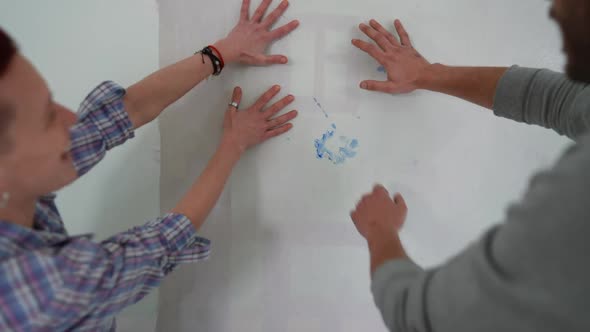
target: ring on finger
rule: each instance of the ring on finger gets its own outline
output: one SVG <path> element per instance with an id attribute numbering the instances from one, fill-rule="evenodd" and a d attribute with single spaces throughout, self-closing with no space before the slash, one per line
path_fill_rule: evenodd
<path id="1" fill-rule="evenodd" d="M 239 104 L 237 102 L 233 101 L 227 105 L 231 106 L 229 107 L 235 107 L 233 108 L 239 109 Z"/>

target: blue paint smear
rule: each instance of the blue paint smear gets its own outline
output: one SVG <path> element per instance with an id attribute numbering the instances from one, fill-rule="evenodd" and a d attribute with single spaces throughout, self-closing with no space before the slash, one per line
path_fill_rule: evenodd
<path id="1" fill-rule="evenodd" d="M 377 69 L 377 71 L 382 73 L 386 73 L 386 68 L 385 70 L 384 66 L 379 66 Z"/>
<path id="2" fill-rule="evenodd" d="M 326 118 L 328 118 L 328 114 L 327 113 L 323 108 L 321 104 L 319 102 L 314 96 L 313 99 L 316 105 L 324 114 Z"/>
<path id="3" fill-rule="evenodd" d="M 335 130 L 328 130 L 323 134 L 321 138 L 315 140 L 314 144 L 316 151 L 316 159 L 322 159 L 326 158 L 336 165 L 343 164 L 348 159 L 355 157 L 357 153 L 354 149 L 358 148 L 359 144 L 357 139 L 350 139 L 345 136 L 339 136 L 339 147 L 337 151 L 330 150 L 326 145 L 327 142 L 334 137 Z M 335 124 L 332 124 L 332 128 L 336 129 Z"/>

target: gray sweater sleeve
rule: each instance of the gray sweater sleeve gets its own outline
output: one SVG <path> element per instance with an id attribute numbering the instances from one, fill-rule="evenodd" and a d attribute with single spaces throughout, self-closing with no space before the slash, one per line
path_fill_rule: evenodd
<path id="1" fill-rule="evenodd" d="M 494 103 L 494 111 L 496 115 L 529 124 L 534 124 L 553 129 L 560 134 L 576 139 L 590 129 L 590 89 L 588 85 L 569 80 L 564 74 L 558 73 L 545 69 L 535 69 L 513 66 L 502 77 L 497 88 Z"/>
<path id="2" fill-rule="evenodd" d="M 587 317 L 587 311 L 590 306 L 590 268 L 587 263 L 590 250 L 590 207 L 590 135 L 581 136 L 589 124 L 582 105 L 589 105 L 590 100 L 584 86 L 574 84 L 551 72 L 512 68 L 502 79 L 496 97 L 497 113 L 517 120 L 549 126 L 578 140 L 562 157 L 552 169 L 534 176 L 523 199 L 509 208 L 503 223 L 490 230 L 461 253 L 436 269 L 424 270 L 407 260 L 390 261 L 380 266 L 374 274 L 371 287 L 375 301 L 390 331 L 434 332 L 561 331 L 590 331 L 590 321 Z M 533 93 L 525 81 L 544 93 Z M 536 115 L 532 105 L 536 105 L 543 111 Z M 558 108 L 558 111 L 543 105 L 544 101 Z M 567 88 L 576 92 L 560 91 Z"/>

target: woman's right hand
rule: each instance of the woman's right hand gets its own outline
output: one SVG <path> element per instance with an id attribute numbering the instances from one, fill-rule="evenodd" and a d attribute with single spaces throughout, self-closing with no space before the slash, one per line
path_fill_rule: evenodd
<path id="1" fill-rule="evenodd" d="M 375 20 L 370 20 L 370 26 L 360 23 L 359 28 L 377 44 L 370 43 L 356 39 L 352 40 L 352 44 L 358 48 L 366 52 L 385 68 L 388 80 L 384 81 L 367 80 L 361 82 L 360 87 L 367 90 L 378 91 L 389 93 L 408 93 L 418 89 L 418 82 L 426 72 L 430 64 L 412 45 L 408 34 L 400 21 L 396 20 L 394 25 L 400 37 L 400 41 Z"/>
<path id="2" fill-rule="evenodd" d="M 236 62 L 248 65 L 260 65 L 285 64 L 289 61 L 286 55 L 271 55 L 267 54 L 268 49 L 272 43 L 286 36 L 299 26 L 299 20 L 292 20 L 288 23 L 275 29 L 272 28 L 279 20 L 283 16 L 289 5 L 288 0 L 282 0 L 278 6 L 270 14 L 265 15 L 273 0 L 263 0 L 252 16 L 250 16 L 250 0 L 242 0 L 242 5 L 239 21 L 226 38 L 220 41 L 215 45 L 221 52 L 227 63 Z"/>
<path id="3" fill-rule="evenodd" d="M 289 121 L 293 120 L 297 115 L 297 111 L 293 110 L 287 113 L 277 117 L 273 117 L 295 100 L 293 95 L 289 95 L 281 99 L 269 107 L 265 107 L 280 91 L 280 86 L 276 85 L 268 90 L 251 106 L 243 110 L 238 110 L 237 108 L 230 105 L 226 113 L 223 126 L 223 139 L 228 143 L 237 148 L 240 153 L 253 146 L 263 142 L 269 139 L 283 134 L 290 130 L 293 126 Z M 232 101 L 239 105 L 242 97 L 242 91 L 240 87 L 236 87 L 233 92 Z"/>

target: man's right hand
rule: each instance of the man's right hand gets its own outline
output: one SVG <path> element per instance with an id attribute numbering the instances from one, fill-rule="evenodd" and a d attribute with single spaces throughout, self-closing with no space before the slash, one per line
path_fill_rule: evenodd
<path id="1" fill-rule="evenodd" d="M 370 26 L 363 24 L 358 25 L 361 30 L 376 43 L 375 44 L 356 39 L 352 40 L 352 44 L 358 48 L 366 52 L 385 68 L 388 79 L 385 81 L 366 80 L 361 82 L 360 87 L 367 90 L 378 91 L 389 93 L 410 93 L 418 88 L 418 82 L 427 71 L 430 66 L 430 64 L 420 53 L 416 51 L 412 45 L 408 34 L 400 21 L 396 20 L 394 24 L 397 32 L 400 37 L 400 41 L 391 33 L 375 20 L 370 20 Z"/>

